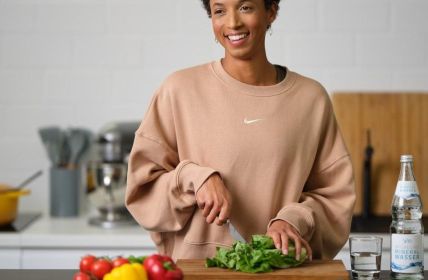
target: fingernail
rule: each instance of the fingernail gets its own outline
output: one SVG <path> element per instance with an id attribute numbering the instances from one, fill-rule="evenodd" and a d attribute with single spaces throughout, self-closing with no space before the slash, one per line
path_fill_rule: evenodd
<path id="1" fill-rule="evenodd" d="M 298 254 L 296 254 L 296 260 L 300 260 L 300 255 Z"/>
<path id="2" fill-rule="evenodd" d="M 288 250 L 286 249 L 284 249 L 283 252 L 284 255 L 288 255 Z"/>
<path id="3" fill-rule="evenodd" d="M 278 249 L 280 249 L 280 244 L 275 244 L 275 247 Z"/>

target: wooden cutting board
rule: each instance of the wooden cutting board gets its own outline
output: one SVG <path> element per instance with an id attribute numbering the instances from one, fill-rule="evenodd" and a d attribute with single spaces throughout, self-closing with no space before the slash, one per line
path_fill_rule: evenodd
<path id="1" fill-rule="evenodd" d="M 344 264 L 339 260 L 335 260 L 325 261 L 315 260 L 294 268 L 282 269 L 275 270 L 274 272 L 253 274 L 238 272 L 226 269 L 218 268 L 205 268 L 205 260 L 196 259 L 194 260 L 178 260 L 177 263 L 179 267 L 183 270 L 184 276 L 184 280 L 192 280 L 201 279 L 205 280 L 218 279 L 236 279 L 240 280 L 245 279 L 285 279 L 292 280 L 297 279 L 301 280 L 310 279 L 328 279 L 330 280 L 349 279 L 349 275 L 345 268 Z"/>

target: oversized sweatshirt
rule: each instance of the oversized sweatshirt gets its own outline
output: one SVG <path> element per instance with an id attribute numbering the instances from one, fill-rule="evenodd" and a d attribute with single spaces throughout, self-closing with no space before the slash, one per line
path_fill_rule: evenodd
<path id="1" fill-rule="evenodd" d="M 346 241 L 349 234 L 355 196 L 352 166 L 349 155 L 336 122 L 329 96 L 318 82 L 288 70 L 286 77 L 282 82 L 271 86 L 254 86 L 243 83 L 235 79 L 224 70 L 220 61 L 210 63 L 175 72 L 167 78 L 155 93 L 142 122 L 135 134 L 135 139 L 129 160 L 126 195 L 127 208 L 139 224 L 149 231 L 160 253 L 171 255 L 174 259 L 213 257 L 217 246 L 230 246 L 233 242 L 226 225 L 207 224 L 201 210 L 197 207 L 195 194 L 209 176 L 215 173 L 220 175 L 232 196 L 231 222 L 248 241 L 253 234 L 265 234 L 270 223 L 279 219 L 291 223 L 311 246 L 314 258 L 328 259 L 334 257 Z"/>

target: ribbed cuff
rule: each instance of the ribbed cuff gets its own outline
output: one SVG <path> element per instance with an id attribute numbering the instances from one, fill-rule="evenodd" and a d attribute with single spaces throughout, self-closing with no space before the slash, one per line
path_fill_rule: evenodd
<path id="1" fill-rule="evenodd" d="M 312 209 L 302 205 L 296 204 L 286 206 L 280 210 L 276 217 L 269 222 L 268 229 L 274 221 L 278 220 L 282 220 L 287 222 L 294 227 L 305 240 L 310 240 L 314 231 L 314 225 L 315 225 L 313 217 Z"/>
<path id="2" fill-rule="evenodd" d="M 183 162 L 178 171 L 177 182 L 178 187 L 184 192 L 192 191 L 196 193 L 202 185 L 212 174 L 217 173 L 217 171 L 211 168 L 207 167 L 203 167 L 196 164 L 190 161 Z"/>

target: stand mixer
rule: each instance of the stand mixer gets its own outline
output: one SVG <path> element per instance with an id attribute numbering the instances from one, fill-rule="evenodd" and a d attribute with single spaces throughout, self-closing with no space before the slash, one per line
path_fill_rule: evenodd
<path id="1" fill-rule="evenodd" d="M 129 225 L 135 225 L 136 223 L 125 207 L 125 196 L 128 158 L 132 147 L 135 132 L 139 126 L 139 122 L 117 122 L 108 124 L 101 129 L 96 138 L 96 153 L 95 158 L 88 166 L 88 197 L 90 202 L 97 208 L 99 215 L 88 219 L 91 225 L 99 226 L 105 228 L 114 228 Z"/>

